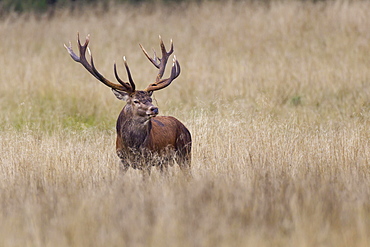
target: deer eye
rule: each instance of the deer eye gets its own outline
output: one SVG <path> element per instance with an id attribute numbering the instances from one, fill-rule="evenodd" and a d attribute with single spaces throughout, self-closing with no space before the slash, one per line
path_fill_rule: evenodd
<path id="1" fill-rule="evenodd" d="M 141 102 L 139 100 L 135 100 L 133 101 L 135 104 L 139 104 Z"/>

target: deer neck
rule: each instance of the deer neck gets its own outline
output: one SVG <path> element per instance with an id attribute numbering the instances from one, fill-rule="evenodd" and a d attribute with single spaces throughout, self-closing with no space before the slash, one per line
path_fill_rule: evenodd
<path id="1" fill-rule="evenodd" d="M 150 133 L 152 125 L 150 120 L 143 121 L 143 119 L 138 117 L 134 116 L 131 111 L 122 111 L 123 114 L 121 114 L 117 123 L 117 133 L 121 136 L 123 140 L 130 149 L 138 150 L 146 147 Z"/>

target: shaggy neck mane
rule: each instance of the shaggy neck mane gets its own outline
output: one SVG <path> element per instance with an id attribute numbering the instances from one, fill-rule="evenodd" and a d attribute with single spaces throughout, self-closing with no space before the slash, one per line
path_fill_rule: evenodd
<path id="1" fill-rule="evenodd" d="M 127 146 L 132 149 L 139 149 L 143 147 L 147 140 L 151 129 L 152 125 L 150 120 L 142 121 L 141 118 L 135 118 L 133 113 L 131 107 L 126 105 L 119 118 L 120 126 L 122 137 Z M 117 129 L 119 126 L 117 123 Z"/>

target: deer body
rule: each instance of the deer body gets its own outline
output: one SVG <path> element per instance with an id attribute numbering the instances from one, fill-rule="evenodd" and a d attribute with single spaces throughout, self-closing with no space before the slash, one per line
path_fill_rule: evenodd
<path id="1" fill-rule="evenodd" d="M 150 171 L 150 166 L 157 166 L 162 170 L 168 166 L 173 164 L 174 159 L 180 164 L 180 168 L 185 170 L 190 168 L 191 135 L 187 128 L 181 122 L 175 118 L 170 116 L 156 116 L 158 113 L 158 108 L 153 105 L 149 93 L 142 91 L 137 91 L 134 95 L 127 99 L 127 103 L 119 115 L 116 126 L 117 135 L 116 144 L 116 151 L 122 162 L 124 171 L 131 167 Z M 124 99 L 119 92 L 115 92 L 117 98 Z"/>
<path id="2" fill-rule="evenodd" d="M 185 126 L 175 118 L 167 116 L 160 116 L 143 123 L 137 124 L 126 120 L 122 125 L 122 122 L 117 122 L 117 128 L 116 151 L 122 162 L 124 171 L 130 167 L 141 169 L 151 169 L 147 166 L 157 166 L 162 170 L 168 166 L 173 164 L 174 159 L 180 164 L 180 168 L 185 170 L 190 168 L 191 135 Z"/>
<path id="3" fill-rule="evenodd" d="M 167 52 L 162 40 L 160 44 L 162 53 L 162 58 L 157 58 L 154 52 L 154 58 L 150 58 L 144 48 L 140 45 L 144 53 L 154 66 L 159 69 L 155 82 L 151 84 L 144 90 L 135 90 L 135 84 L 132 79 L 130 71 L 125 59 L 125 65 L 129 80 L 129 82 L 123 82 L 119 77 L 116 68 L 114 64 L 114 72 L 117 80 L 120 84 L 113 83 L 102 76 L 95 68 L 92 55 L 90 63 L 86 60 L 85 54 L 88 49 L 89 37 L 87 37 L 84 45 L 81 45 L 79 37 L 78 38 L 80 56 L 76 55 L 70 46 L 65 46 L 72 58 L 77 62 L 81 63 L 93 76 L 106 85 L 111 88 L 117 98 L 127 102 L 117 120 L 116 129 L 117 133 L 116 146 L 116 152 L 122 163 L 122 170 L 125 171 L 130 167 L 143 170 L 145 174 L 150 174 L 150 170 L 152 166 L 158 166 L 162 171 L 175 161 L 179 164 L 180 168 L 188 175 L 190 175 L 191 151 L 191 135 L 187 128 L 176 118 L 168 116 L 157 116 L 159 111 L 157 107 L 153 105 L 151 96 L 154 91 L 167 87 L 180 73 L 180 65 L 174 57 L 170 78 L 162 79 L 166 64 L 169 57 L 173 52 L 173 45 L 171 40 L 171 50 Z"/>

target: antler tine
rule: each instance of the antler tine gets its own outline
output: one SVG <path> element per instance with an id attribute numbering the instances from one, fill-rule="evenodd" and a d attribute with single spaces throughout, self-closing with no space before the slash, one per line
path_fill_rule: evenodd
<path id="1" fill-rule="evenodd" d="M 69 45 L 68 47 L 65 43 L 64 46 L 74 61 L 79 62 L 79 57 L 74 53 L 72 49 L 72 45 L 70 41 L 69 44 Z"/>
<path id="2" fill-rule="evenodd" d="M 162 58 L 160 58 L 160 62 L 158 75 L 157 76 L 156 81 L 159 81 L 162 77 L 165 71 L 165 68 L 169 57 L 173 52 L 174 51 L 172 39 L 171 38 L 170 44 L 171 42 L 171 47 L 169 51 L 170 52 L 167 52 L 165 46 L 161 37 L 162 36 L 159 36 L 160 40 L 160 44 L 162 53 Z"/>
<path id="3" fill-rule="evenodd" d="M 156 53 L 154 49 L 153 50 L 154 53 L 153 58 L 149 57 L 151 56 L 149 55 L 141 44 L 138 45 L 141 47 L 141 48 L 143 52 L 150 62 L 157 68 L 159 68 L 158 57 L 157 59 Z"/>
<path id="4" fill-rule="evenodd" d="M 122 81 L 118 75 L 116 67 L 116 63 L 114 63 L 114 73 L 117 80 L 121 85 L 126 86 L 124 87 L 131 86 L 126 83 L 127 82 Z"/>
<path id="5" fill-rule="evenodd" d="M 114 71 L 116 79 L 124 86 L 127 87 L 131 87 L 132 92 L 135 91 L 135 84 L 132 78 L 131 73 L 127 64 L 127 62 L 125 56 L 123 58 L 126 70 L 128 75 L 129 81 L 129 83 L 123 82 L 118 75 L 116 68 L 116 62 L 114 65 Z"/>
<path id="6" fill-rule="evenodd" d="M 158 82 L 163 76 L 168 59 L 173 52 L 174 51 L 172 39 L 171 40 L 171 47 L 169 51 L 167 52 L 163 41 L 161 37 L 159 35 L 162 57 L 158 59 L 154 50 L 154 58 L 151 58 L 146 51 L 142 45 L 140 43 L 140 46 L 142 50 L 145 55 L 154 66 L 159 69 L 159 70 L 158 74 L 156 78 L 156 82 Z"/>
<path id="7" fill-rule="evenodd" d="M 86 38 L 84 45 L 81 45 L 80 39 L 79 37 L 79 33 L 77 33 L 78 48 L 79 48 L 80 57 L 75 54 L 72 48 L 72 45 L 70 41 L 68 48 L 64 43 L 64 46 L 67 50 L 70 55 L 74 61 L 80 63 L 91 73 L 93 72 L 91 67 L 89 63 L 87 61 L 85 56 L 87 45 L 88 47 L 89 39 L 89 34 Z"/>
<path id="8" fill-rule="evenodd" d="M 85 68 L 87 70 L 96 78 L 100 81 L 107 86 L 117 90 L 129 92 L 133 92 L 132 86 L 127 83 L 121 83 L 121 81 L 120 80 L 121 85 L 112 82 L 108 80 L 101 74 L 97 70 L 94 65 L 93 56 L 92 57 L 89 47 L 88 49 L 89 39 L 89 34 L 86 38 L 84 45 L 81 45 L 81 42 L 79 36 L 79 32 L 77 35 L 77 39 L 80 56 L 77 56 L 74 52 L 72 48 L 71 42 L 69 42 L 69 47 L 67 47 L 64 43 L 64 46 L 74 61 L 75 61 L 82 64 Z M 87 60 L 86 57 L 86 50 L 88 50 L 90 57 L 90 64 Z"/>
<path id="9" fill-rule="evenodd" d="M 160 80 L 156 82 L 149 85 L 145 90 L 146 91 L 156 91 L 164 88 L 170 85 L 172 81 L 178 77 L 181 71 L 179 62 L 177 60 L 174 56 L 173 63 L 171 70 L 171 74 L 169 78 Z"/>

